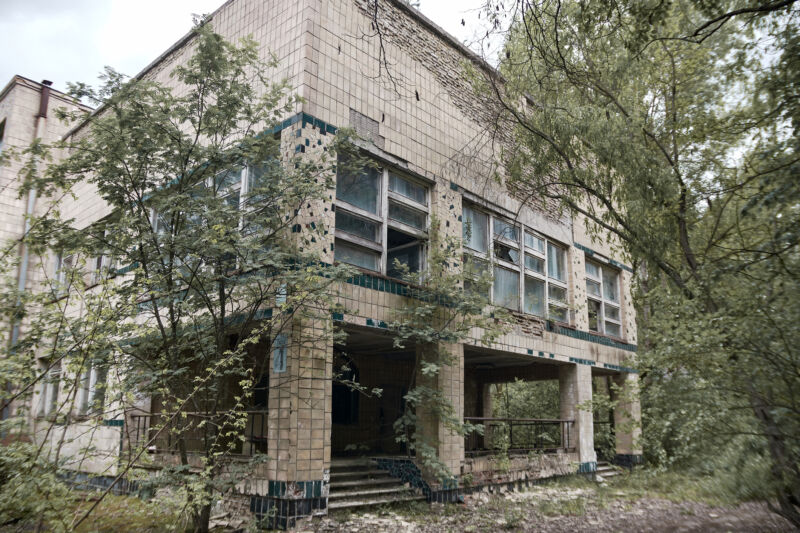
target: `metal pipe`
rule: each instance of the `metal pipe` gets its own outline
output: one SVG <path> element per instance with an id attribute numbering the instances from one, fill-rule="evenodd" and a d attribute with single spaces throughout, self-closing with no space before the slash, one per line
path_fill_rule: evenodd
<path id="1" fill-rule="evenodd" d="M 30 230 L 30 217 L 33 215 L 37 198 L 37 192 L 35 188 L 29 189 L 24 218 L 23 233 L 20 241 L 21 249 L 21 257 L 17 288 L 19 293 L 24 292 L 27 284 L 27 276 L 29 264 L 29 252 L 25 242 L 25 238 Z M 52 81 L 42 80 L 41 87 L 39 111 L 35 117 L 34 140 L 41 138 L 46 125 Z M 12 351 L 18 342 L 20 330 L 20 319 L 15 319 L 12 326 L 10 345 Z M 10 406 L 6 405 L 0 415 L 5 420 L 10 414 Z M 10 388 L 12 383 L 7 383 L 5 387 Z M 18 296 L 17 305 L 22 303 Z"/>
<path id="2" fill-rule="evenodd" d="M 37 192 L 35 188 L 31 188 L 28 193 L 28 197 L 24 219 L 24 228 L 21 241 L 21 260 L 17 288 L 20 293 L 25 290 L 27 283 L 27 275 L 29 263 L 29 252 L 24 240 L 30 230 L 30 217 L 33 215 L 37 198 Z M 43 129 L 46 125 L 48 108 L 52 82 L 48 80 L 43 80 L 40 98 L 39 112 L 35 117 L 34 141 L 42 136 Z M 20 325 L 18 320 L 16 320 L 12 329 L 11 342 L 12 348 L 18 343 Z"/>

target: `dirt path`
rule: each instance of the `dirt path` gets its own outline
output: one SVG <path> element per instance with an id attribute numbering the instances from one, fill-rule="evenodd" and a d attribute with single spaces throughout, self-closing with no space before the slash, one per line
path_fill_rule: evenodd
<path id="1" fill-rule="evenodd" d="M 654 531 L 687 532 L 781 532 L 793 530 L 788 522 L 770 512 L 765 504 L 751 502 L 732 507 L 720 507 L 694 502 L 677 502 L 655 498 L 638 498 L 626 493 L 599 494 L 591 489 L 573 489 L 538 487 L 529 491 L 496 495 L 481 494 L 469 496 L 463 505 L 431 505 L 423 504 L 347 515 L 339 514 L 316 520 L 302 529 L 319 533 L 348 532 L 412 532 L 416 533 L 520 531 L 529 532 L 645 532 Z"/>

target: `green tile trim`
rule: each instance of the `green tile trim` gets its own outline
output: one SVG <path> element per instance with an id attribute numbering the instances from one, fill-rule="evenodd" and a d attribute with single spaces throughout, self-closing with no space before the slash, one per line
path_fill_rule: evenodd
<path id="1" fill-rule="evenodd" d="M 620 372 L 631 373 L 639 373 L 638 370 L 633 368 L 617 365 L 607 363 L 603 363 L 604 368 L 615 370 Z"/>
<path id="2" fill-rule="evenodd" d="M 574 329 L 565 327 L 555 324 L 550 321 L 546 321 L 546 331 L 586 341 L 604 345 L 628 351 L 635 352 L 638 350 L 636 345 L 623 342 L 589 332 Z"/>
<path id="3" fill-rule="evenodd" d="M 124 420 L 110 419 L 102 421 L 104 426 L 115 427 L 123 427 L 124 425 Z"/>
<path id="4" fill-rule="evenodd" d="M 578 473 L 593 473 L 597 471 L 597 462 L 585 462 L 579 464 L 578 469 Z"/>
<path id="5" fill-rule="evenodd" d="M 585 359 L 570 357 L 569 358 L 570 362 L 573 362 L 579 364 L 583 364 L 589 366 L 593 366 L 596 364 L 594 361 Z"/>
<path id="6" fill-rule="evenodd" d="M 629 266 L 609 258 L 609 263 L 616 267 L 629 272 L 634 273 L 633 269 Z M 595 251 L 589 248 L 578 243 L 574 243 L 574 247 L 581 250 L 586 254 L 590 256 L 596 255 L 600 255 Z"/>

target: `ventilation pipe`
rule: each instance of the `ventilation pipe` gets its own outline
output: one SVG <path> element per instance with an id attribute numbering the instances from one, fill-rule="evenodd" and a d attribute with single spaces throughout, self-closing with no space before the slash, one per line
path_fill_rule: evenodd
<path id="1" fill-rule="evenodd" d="M 31 188 L 28 193 L 27 201 L 24 220 L 24 229 L 21 241 L 21 259 L 18 280 L 18 290 L 21 294 L 25 289 L 27 284 L 27 276 L 29 264 L 29 249 L 25 242 L 25 238 L 30 230 L 30 219 L 33 215 L 37 198 L 37 192 L 35 188 Z M 48 80 L 42 80 L 41 85 L 40 102 L 38 114 L 35 116 L 34 141 L 42 137 L 45 131 L 47 122 L 47 115 L 52 82 Z M 20 324 L 18 320 L 13 324 L 11 339 L 11 346 L 12 348 L 18 343 Z"/>

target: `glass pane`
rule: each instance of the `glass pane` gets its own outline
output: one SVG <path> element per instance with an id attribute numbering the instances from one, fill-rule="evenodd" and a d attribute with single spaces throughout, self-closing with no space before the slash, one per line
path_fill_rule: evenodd
<path id="1" fill-rule="evenodd" d="M 518 310 L 519 273 L 500 268 L 495 267 L 494 272 L 494 303 L 499 306 L 506 307 L 514 310 Z"/>
<path id="2" fill-rule="evenodd" d="M 545 248 L 544 240 L 530 233 L 525 233 L 525 246 L 540 252 L 540 253 L 544 254 Z"/>
<path id="3" fill-rule="evenodd" d="M 487 272 L 489 264 L 488 262 L 467 254 L 464 254 L 462 258 L 463 262 L 465 275 L 472 277 L 479 277 Z"/>
<path id="4" fill-rule="evenodd" d="M 335 218 L 336 229 L 379 243 L 379 231 L 380 225 L 376 223 L 354 216 L 340 209 L 336 211 Z"/>
<path id="5" fill-rule="evenodd" d="M 619 291 L 618 284 L 618 276 L 616 272 L 604 268 L 602 271 L 603 277 L 603 286 L 604 298 L 611 301 L 616 302 L 618 301 L 618 295 Z"/>
<path id="6" fill-rule="evenodd" d="M 390 201 L 389 208 L 389 218 L 424 231 L 426 228 L 426 214 L 422 212 Z"/>
<path id="7" fill-rule="evenodd" d="M 423 205 L 427 205 L 426 192 L 425 187 L 418 185 L 395 174 L 390 174 L 389 190 L 395 192 Z"/>
<path id="8" fill-rule="evenodd" d="M 565 254 L 563 249 L 548 242 L 547 248 L 548 246 L 548 276 L 561 281 L 565 281 Z"/>
<path id="9" fill-rule="evenodd" d="M 614 306 L 606 305 L 605 308 L 605 316 L 610 319 L 616 320 L 620 320 L 620 315 L 619 308 Z"/>
<path id="10" fill-rule="evenodd" d="M 524 311 L 527 313 L 534 314 L 540 316 L 545 316 L 545 311 L 544 282 L 532 278 L 526 277 L 525 279 L 524 294 Z"/>
<path id="11" fill-rule="evenodd" d="M 594 281 L 586 280 L 586 286 L 588 295 L 602 296 L 601 291 L 600 284 Z"/>
<path id="12" fill-rule="evenodd" d="M 337 172 L 336 195 L 337 199 L 342 200 L 371 213 L 378 214 L 379 207 L 380 183 L 380 171 L 374 168 L 367 168 L 357 171 L 351 168 L 346 168 L 341 164 Z"/>
<path id="13" fill-rule="evenodd" d="M 259 164 L 248 166 L 248 189 L 251 191 L 261 187 L 265 187 L 268 183 L 270 176 L 279 169 L 280 162 L 277 160 L 270 160 Z"/>
<path id="14" fill-rule="evenodd" d="M 549 304 L 549 317 L 550 319 L 562 322 L 568 322 L 568 316 L 567 309 L 563 307 L 557 306 L 553 304 Z"/>
<path id="15" fill-rule="evenodd" d="M 586 275 L 596 279 L 600 279 L 600 267 L 594 263 L 588 262 L 586 264 Z"/>
<path id="16" fill-rule="evenodd" d="M 336 240 L 335 245 L 335 260 L 368 269 L 378 271 L 379 259 L 379 254 L 371 251 L 348 244 L 340 240 Z"/>
<path id="17" fill-rule="evenodd" d="M 510 247 L 495 241 L 494 246 L 494 250 L 495 258 L 506 261 L 511 263 L 518 264 L 519 256 L 519 251 Z"/>
<path id="18" fill-rule="evenodd" d="M 410 272 L 418 272 L 420 269 L 420 246 L 411 246 L 397 250 L 388 251 L 387 275 L 393 277 L 401 277 L 401 271 L 395 267 L 395 260 L 408 266 Z"/>
<path id="19" fill-rule="evenodd" d="M 525 266 L 529 269 L 539 273 L 544 274 L 544 260 L 541 258 L 527 254 L 525 256 Z"/>
<path id="20" fill-rule="evenodd" d="M 488 238 L 487 234 L 488 222 L 488 215 L 474 210 L 468 206 L 464 206 L 463 211 L 463 237 L 464 245 L 473 250 L 484 253 L 488 252 Z"/>
<path id="21" fill-rule="evenodd" d="M 566 303 L 567 301 L 567 290 L 564 288 L 556 286 L 552 284 L 549 284 L 548 293 L 549 291 L 549 298 L 555 300 Z"/>
<path id="22" fill-rule="evenodd" d="M 605 322 L 605 330 L 606 334 L 618 337 L 622 336 L 621 335 L 621 330 L 619 325 L 609 322 Z"/>
<path id="23" fill-rule="evenodd" d="M 217 191 L 223 191 L 235 187 L 239 187 L 241 184 L 241 178 L 242 168 L 225 171 L 220 173 L 215 178 L 215 184 Z"/>
<path id="24" fill-rule="evenodd" d="M 518 242 L 519 237 L 518 234 L 518 229 L 511 224 L 507 222 L 503 221 L 499 219 L 494 219 L 494 234 L 496 237 L 503 238 L 516 242 Z"/>
<path id="25" fill-rule="evenodd" d="M 601 306 L 600 302 L 589 299 L 588 302 L 588 307 L 589 329 L 592 331 L 600 331 L 600 312 Z"/>

